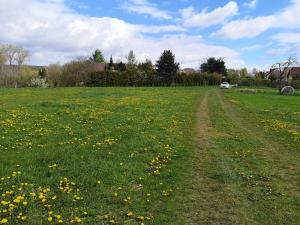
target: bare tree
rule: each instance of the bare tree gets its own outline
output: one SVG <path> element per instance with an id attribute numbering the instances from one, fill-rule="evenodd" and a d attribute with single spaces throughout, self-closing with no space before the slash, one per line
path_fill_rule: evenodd
<path id="1" fill-rule="evenodd" d="M 29 59 L 30 55 L 29 51 L 25 49 L 21 46 L 17 46 L 16 48 L 15 46 L 15 60 L 17 64 L 19 67 L 23 65 L 26 60 Z"/>
<path id="2" fill-rule="evenodd" d="M 5 64 L 7 60 L 6 55 L 5 45 L 0 44 L 0 65 L 1 65 Z"/>
<path id="3" fill-rule="evenodd" d="M 299 62 L 295 59 L 291 57 L 289 57 L 287 61 L 275 63 L 276 64 L 272 65 L 268 76 L 276 74 L 278 83 L 278 87 L 279 91 L 280 92 L 283 86 L 284 86 L 289 83 L 288 82 L 290 77 L 290 71 L 291 67 L 292 67 L 299 64 Z"/>
<path id="4" fill-rule="evenodd" d="M 10 66 L 11 66 L 14 64 L 18 65 L 19 66 L 23 65 L 24 62 L 28 59 L 30 55 L 28 50 L 25 49 L 21 46 L 5 45 L 1 45 L 0 48 L 0 55 L 3 55 L 6 63 L 7 60 Z"/>
<path id="5" fill-rule="evenodd" d="M 5 53 L 8 60 L 10 67 L 13 63 L 13 61 L 14 61 L 18 50 L 17 50 L 16 46 L 10 45 L 6 45 L 4 49 L 5 49 Z"/>
<path id="6" fill-rule="evenodd" d="M 0 76 L 2 75 L 4 68 L 4 66 L 7 60 L 5 52 L 5 46 L 1 44 L 0 45 Z"/>
<path id="7" fill-rule="evenodd" d="M 4 44 L 0 44 L 0 86 L 9 87 L 17 87 L 18 85 L 18 79 L 22 76 L 23 72 L 22 70 L 22 66 L 29 57 L 29 52 L 21 46 L 8 45 Z"/>

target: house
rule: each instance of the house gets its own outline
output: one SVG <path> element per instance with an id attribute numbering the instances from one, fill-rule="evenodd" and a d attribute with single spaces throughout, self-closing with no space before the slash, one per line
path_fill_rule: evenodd
<path id="1" fill-rule="evenodd" d="M 98 72 L 105 71 L 106 69 L 106 63 L 92 63 L 90 66 L 91 71 L 94 72 Z"/>
<path id="2" fill-rule="evenodd" d="M 283 81 L 287 81 L 291 79 L 300 79 L 300 67 L 290 67 L 286 69 L 283 74 Z M 281 75 L 279 70 L 277 68 L 275 69 L 271 69 L 269 73 L 269 78 L 272 79 L 278 79 L 280 76 Z"/>
<path id="3" fill-rule="evenodd" d="M 288 72 L 289 77 L 291 77 L 293 79 L 300 79 L 300 67 L 291 67 Z"/>
<path id="4" fill-rule="evenodd" d="M 180 71 L 186 74 L 192 74 L 196 72 L 196 70 L 192 68 L 185 68 Z"/>

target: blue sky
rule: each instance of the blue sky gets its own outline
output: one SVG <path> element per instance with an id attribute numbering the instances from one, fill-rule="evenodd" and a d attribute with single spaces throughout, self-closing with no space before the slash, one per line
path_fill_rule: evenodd
<path id="1" fill-rule="evenodd" d="M 32 55 L 30 63 L 35 64 L 63 63 L 76 57 L 89 55 L 95 48 L 100 48 L 107 58 L 111 55 L 117 60 L 125 60 L 127 52 L 132 49 L 140 61 L 150 58 L 154 62 L 164 49 L 171 49 L 175 54 L 182 67 L 189 67 L 198 68 L 200 63 L 207 57 L 223 57 L 230 68 L 250 68 L 266 69 L 272 64 L 291 56 L 299 58 L 300 46 L 300 0 L 284 0 L 280 1 L 262 0 L 240 0 L 234 1 L 216 0 L 99 0 L 0 0 L 0 33 L 0 43 L 6 43 L 22 45 L 29 49 Z"/>

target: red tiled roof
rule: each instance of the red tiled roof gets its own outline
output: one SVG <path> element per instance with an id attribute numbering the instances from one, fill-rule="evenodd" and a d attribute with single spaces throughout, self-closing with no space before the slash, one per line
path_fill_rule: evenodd
<path id="1" fill-rule="evenodd" d="M 196 72 L 195 69 L 191 68 L 185 68 L 181 71 L 187 74 L 195 73 Z"/>
<path id="2" fill-rule="evenodd" d="M 95 72 L 101 71 L 105 71 L 106 65 L 105 63 L 94 63 L 92 64 L 91 65 L 91 70 L 93 70 Z"/>

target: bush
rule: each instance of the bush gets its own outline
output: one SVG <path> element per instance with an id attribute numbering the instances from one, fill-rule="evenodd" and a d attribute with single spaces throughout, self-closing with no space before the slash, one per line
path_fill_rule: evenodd
<path id="1" fill-rule="evenodd" d="M 296 79 L 298 80 L 294 80 L 291 82 L 291 86 L 298 90 L 300 90 L 300 80 Z"/>
<path id="2" fill-rule="evenodd" d="M 257 78 L 244 78 L 242 79 L 238 82 L 239 87 L 240 86 L 248 86 L 252 87 L 250 86 L 267 87 L 276 87 L 276 81 L 269 80 L 265 79 Z"/>
<path id="3" fill-rule="evenodd" d="M 49 85 L 46 80 L 46 78 L 35 77 L 37 78 L 33 78 L 28 84 L 29 87 L 34 87 L 45 88 L 49 87 Z"/>
<path id="4" fill-rule="evenodd" d="M 38 70 L 36 69 L 31 68 L 27 66 L 23 66 L 21 70 L 20 76 L 17 77 L 17 81 L 18 87 L 27 87 L 30 82 L 35 78 L 36 78 L 38 74 Z"/>

